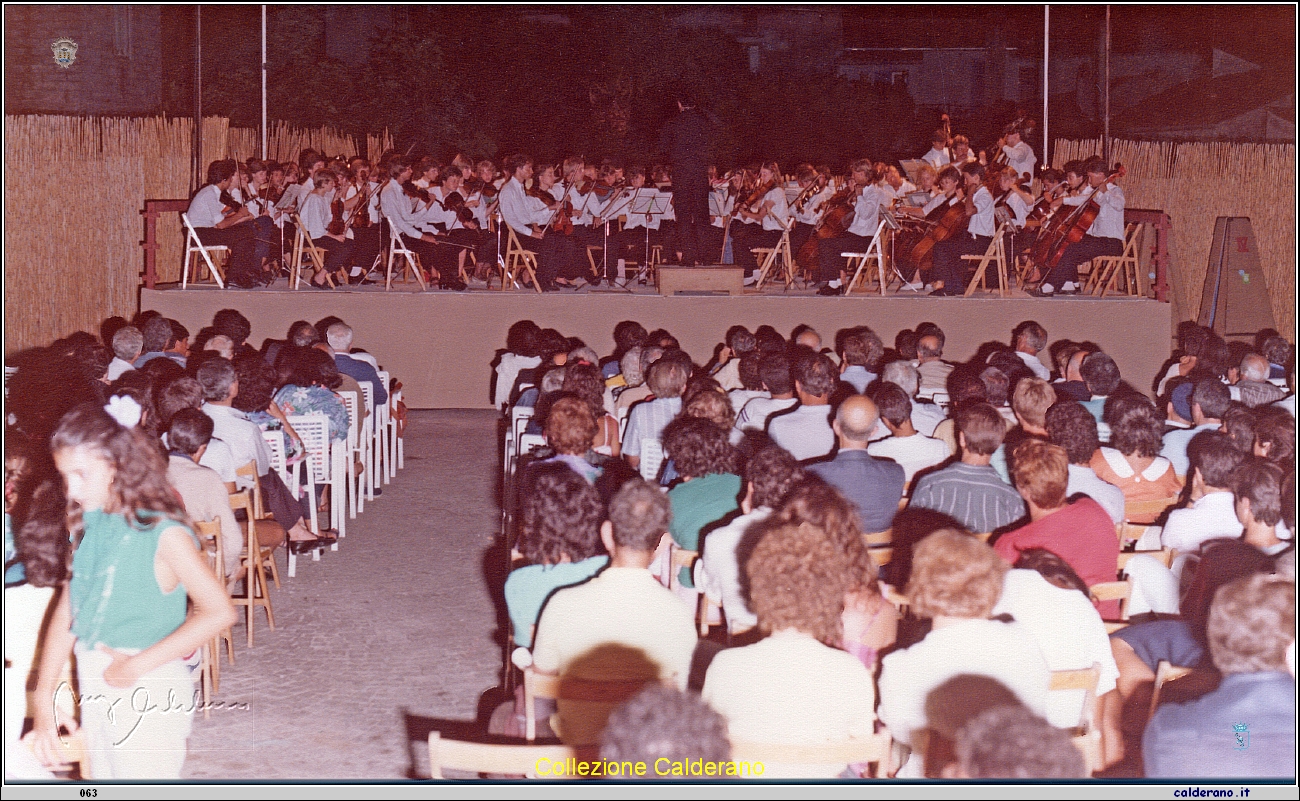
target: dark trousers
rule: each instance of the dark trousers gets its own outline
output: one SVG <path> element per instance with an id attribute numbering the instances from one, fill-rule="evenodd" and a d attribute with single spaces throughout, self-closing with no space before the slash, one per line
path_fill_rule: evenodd
<path id="1" fill-rule="evenodd" d="M 719 237 L 716 247 L 711 245 L 715 235 L 709 221 L 708 208 L 709 185 L 706 172 L 682 167 L 675 170 L 673 178 L 673 196 L 675 248 L 682 253 L 681 263 L 688 265 L 696 263 L 713 264 L 719 260 L 722 245 Z"/>
<path id="2" fill-rule="evenodd" d="M 697 229 L 698 241 L 700 248 L 698 260 L 704 264 L 721 264 L 725 233 L 724 229 L 716 226 L 708 225 Z M 685 265 L 690 263 L 686 256 L 685 247 L 682 247 L 682 261 Z M 683 232 L 679 224 L 678 229 L 679 244 L 682 240 Z"/>
<path id="3" fill-rule="evenodd" d="M 1078 282 L 1078 267 L 1099 256 L 1119 256 L 1123 254 L 1123 241 L 1114 238 L 1085 235 L 1081 241 L 1067 246 L 1060 260 L 1044 280 L 1044 284 L 1050 284 L 1058 291 L 1065 282 Z"/>
<path id="4" fill-rule="evenodd" d="M 992 240 L 992 236 L 974 236 L 966 231 L 943 242 L 936 243 L 933 252 L 934 271 L 932 278 L 936 281 L 942 280 L 944 284 L 943 294 L 956 294 L 965 291 L 965 278 L 968 268 L 967 263 L 960 258 L 964 255 L 984 254 Z M 995 277 L 992 282 L 997 283 Z"/>
<path id="5" fill-rule="evenodd" d="M 814 232 L 814 226 L 801 222 L 795 222 L 791 232 L 790 241 L 791 255 L 797 255 L 800 250 Z"/>
<path id="6" fill-rule="evenodd" d="M 196 228 L 195 232 L 201 243 L 208 246 L 223 245 L 230 249 L 230 256 L 226 268 L 226 280 L 237 285 L 256 285 L 261 277 L 260 264 L 255 258 L 257 229 L 253 222 L 249 221 L 222 229 L 212 228 Z"/>
<path id="7" fill-rule="evenodd" d="M 617 260 L 621 258 L 641 263 L 647 261 L 647 229 L 641 228 L 630 228 L 611 235 L 610 240 L 610 249 L 612 253 L 605 269 L 606 278 L 614 278 L 617 270 Z M 648 233 L 648 241 L 650 245 L 662 244 L 662 233 L 656 229 L 650 229 Z"/>
<path id="8" fill-rule="evenodd" d="M 369 271 L 374 263 L 375 258 L 381 251 L 383 247 L 383 239 L 381 225 L 372 225 L 365 227 L 353 228 L 354 240 L 354 247 L 351 259 L 351 266 L 358 267 L 364 272 Z"/>
<path id="9" fill-rule="evenodd" d="M 325 269 L 327 273 L 336 274 L 341 270 L 345 270 L 351 263 L 351 259 L 355 246 L 353 240 L 337 240 L 329 236 L 324 236 L 312 240 L 312 244 L 316 247 L 326 251 L 325 260 Z"/>
<path id="10" fill-rule="evenodd" d="M 269 216 L 263 215 L 252 220 L 256 233 L 256 237 L 254 241 L 254 264 L 260 269 L 265 260 L 270 257 L 273 246 L 279 246 L 279 232 Z"/>
<path id="11" fill-rule="evenodd" d="M 846 260 L 840 253 L 849 252 L 865 252 L 873 237 L 846 233 L 840 235 L 823 239 L 818 244 L 818 254 L 819 268 L 818 281 L 825 282 L 838 279 L 841 273 L 846 267 Z"/>
<path id="12" fill-rule="evenodd" d="M 585 254 L 580 254 L 577 243 L 571 239 L 555 231 L 548 231 L 544 238 L 516 234 L 523 249 L 533 252 L 537 255 L 537 267 L 538 279 L 544 284 L 552 282 L 559 277 L 571 280 L 589 271 L 581 266 L 586 261 Z"/>
<path id="13" fill-rule="evenodd" d="M 275 521 L 287 531 L 300 520 L 310 520 L 312 498 L 306 492 L 301 499 L 294 497 L 294 493 L 285 485 L 276 471 L 270 469 L 266 474 L 258 477 L 265 505 Z M 331 499 L 332 503 L 338 501 Z"/>
<path id="14" fill-rule="evenodd" d="M 442 247 L 434 243 L 402 234 L 401 238 L 406 247 L 418 255 L 421 267 L 425 272 L 436 271 Z"/>
<path id="15" fill-rule="evenodd" d="M 772 248 L 779 242 L 782 232 L 764 230 L 757 224 L 743 224 L 733 219 L 731 230 L 733 241 L 733 256 L 735 264 L 744 268 L 746 275 L 758 268 L 757 258 L 751 249 L 756 248 Z"/>

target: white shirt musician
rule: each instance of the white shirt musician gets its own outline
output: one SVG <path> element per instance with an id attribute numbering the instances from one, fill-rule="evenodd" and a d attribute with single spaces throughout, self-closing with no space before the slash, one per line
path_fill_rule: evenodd
<path id="1" fill-rule="evenodd" d="M 859 196 L 856 201 L 854 218 L 848 229 L 848 233 L 862 237 L 873 237 L 879 224 L 879 211 L 882 206 L 888 206 L 892 201 L 892 196 L 876 183 L 867 187 Z"/>
<path id="2" fill-rule="evenodd" d="M 1066 247 L 1056 267 L 1048 274 L 1039 290 L 1040 295 L 1049 295 L 1059 291 L 1069 293 L 1078 290 L 1078 268 L 1099 256 L 1122 256 L 1124 244 L 1124 218 L 1125 198 L 1122 188 L 1110 182 L 1106 164 L 1097 156 L 1085 161 L 1083 167 L 1087 185 L 1080 194 L 1062 199 L 1064 204 L 1077 207 L 1095 199 L 1098 205 L 1098 214 L 1082 240 Z"/>
<path id="3" fill-rule="evenodd" d="M 1007 132 L 1001 149 L 1007 158 L 1009 166 L 1014 169 L 1018 177 L 1028 176 L 1031 181 L 1036 163 L 1036 157 L 1031 147 L 1021 140 L 1021 134 L 1019 130 L 1013 128 Z"/>

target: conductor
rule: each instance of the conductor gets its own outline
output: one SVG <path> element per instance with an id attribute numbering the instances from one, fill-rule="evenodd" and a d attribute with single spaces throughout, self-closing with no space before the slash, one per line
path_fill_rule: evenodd
<path id="1" fill-rule="evenodd" d="M 667 122 L 661 133 L 660 150 L 672 165 L 673 200 L 678 236 L 677 248 L 681 253 L 681 264 L 696 265 L 703 262 L 705 230 L 708 225 L 708 201 L 709 121 L 707 116 L 696 108 L 694 97 L 682 90 L 677 96 L 678 115 Z"/>

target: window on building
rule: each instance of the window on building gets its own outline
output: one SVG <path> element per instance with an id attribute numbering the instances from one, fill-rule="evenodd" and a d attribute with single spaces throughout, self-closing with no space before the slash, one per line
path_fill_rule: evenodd
<path id="1" fill-rule="evenodd" d="M 116 5 L 112 7 L 114 37 L 113 41 L 114 47 L 114 55 L 130 59 L 132 55 L 132 10 L 131 6 Z"/>

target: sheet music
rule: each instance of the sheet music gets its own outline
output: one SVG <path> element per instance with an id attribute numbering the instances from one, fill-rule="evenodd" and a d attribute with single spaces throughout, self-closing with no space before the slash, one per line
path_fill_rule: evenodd
<path id="1" fill-rule="evenodd" d="M 304 188 L 303 184 L 292 184 L 285 188 L 281 198 L 274 208 L 279 211 L 296 211 L 300 203 L 300 197 Z"/>

